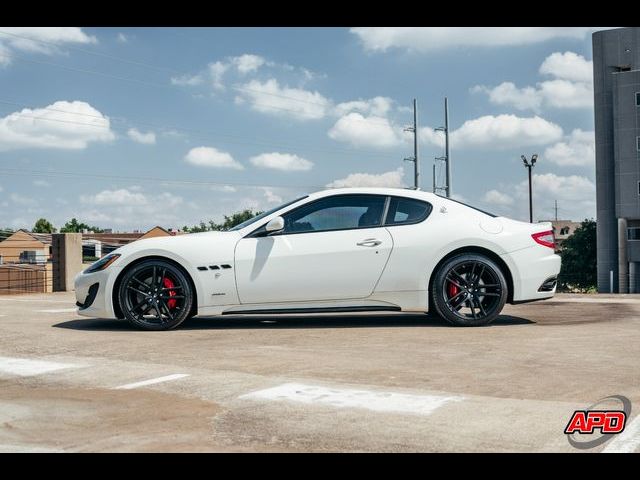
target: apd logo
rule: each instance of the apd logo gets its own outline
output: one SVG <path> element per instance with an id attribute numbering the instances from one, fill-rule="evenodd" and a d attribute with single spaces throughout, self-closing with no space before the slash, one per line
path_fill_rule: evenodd
<path id="1" fill-rule="evenodd" d="M 590 449 L 605 443 L 615 435 L 624 432 L 626 421 L 631 412 L 631 403 L 629 399 L 621 395 L 613 395 L 602 399 L 584 410 L 575 410 L 564 431 L 570 444 L 574 447 L 580 449 Z M 616 409 L 610 409 L 596 408 L 605 404 L 609 405 L 616 404 L 620 406 Z"/>

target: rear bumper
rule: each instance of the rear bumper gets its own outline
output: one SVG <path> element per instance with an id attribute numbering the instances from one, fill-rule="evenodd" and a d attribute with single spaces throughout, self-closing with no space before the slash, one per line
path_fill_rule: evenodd
<path id="1" fill-rule="evenodd" d="M 513 282 L 513 303 L 546 299 L 554 296 L 556 289 L 555 279 L 560 271 L 561 261 L 560 257 L 547 247 L 535 245 L 531 247 L 506 254 L 502 257 L 511 270 Z"/>

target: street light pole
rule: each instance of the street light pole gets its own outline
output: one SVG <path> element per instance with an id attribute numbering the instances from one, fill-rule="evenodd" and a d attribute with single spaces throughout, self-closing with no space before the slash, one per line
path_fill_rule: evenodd
<path id="1" fill-rule="evenodd" d="M 529 197 L 529 211 L 530 223 L 533 223 L 533 215 L 532 194 L 532 169 L 533 165 L 530 165 L 526 168 L 528 168 L 528 175 Z"/>
<path id="2" fill-rule="evenodd" d="M 528 175 L 529 197 L 529 213 L 530 223 L 533 223 L 533 211 L 532 188 L 532 169 L 535 164 L 537 160 L 538 155 L 534 154 L 531 158 L 531 162 L 529 162 L 525 156 L 521 154 L 521 158 L 523 161 L 524 165 L 528 170 Z"/>

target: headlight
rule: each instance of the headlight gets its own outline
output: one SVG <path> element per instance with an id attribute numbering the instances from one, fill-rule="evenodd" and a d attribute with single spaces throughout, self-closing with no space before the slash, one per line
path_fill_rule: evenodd
<path id="1" fill-rule="evenodd" d="M 103 270 L 107 268 L 116 260 L 120 257 L 120 254 L 111 253 L 105 256 L 99 260 L 94 263 L 86 269 L 85 268 L 84 273 L 89 274 L 87 273 L 92 273 Z"/>

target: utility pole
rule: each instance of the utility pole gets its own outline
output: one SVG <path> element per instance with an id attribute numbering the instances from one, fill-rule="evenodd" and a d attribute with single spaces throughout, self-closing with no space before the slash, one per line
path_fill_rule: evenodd
<path id="1" fill-rule="evenodd" d="M 530 164 L 527 159 L 524 155 L 521 155 L 521 159 L 523 160 L 524 165 L 528 170 L 529 195 L 529 211 L 530 223 L 533 223 L 533 215 L 532 192 L 532 169 L 535 164 L 537 160 L 538 155 L 534 154 L 531 158 Z"/>
<path id="2" fill-rule="evenodd" d="M 445 185 L 442 187 L 436 187 L 435 174 L 434 175 L 434 192 L 438 189 L 444 189 L 446 198 L 451 196 L 451 171 L 450 166 L 451 162 L 450 159 L 449 136 L 449 125 L 448 102 L 447 96 L 445 98 L 444 106 L 445 108 L 445 125 L 442 127 L 435 128 L 434 131 L 440 131 L 444 132 L 445 138 L 445 155 L 441 157 L 436 157 L 435 161 L 443 161 L 445 164 Z"/>
<path id="3" fill-rule="evenodd" d="M 558 207 L 557 200 L 555 200 L 555 208 L 554 206 L 555 214 L 555 220 L 557 223 L 558 219 Z"/>
<path id="4" fill-rule="evenodd" d="M 433 177 L 432 175 L 433 183 L 433 193 L 436 193 L 436 166 L 434 161 L 433 168 Z"/>
<path id="5" fill-rule="evenodd" d="M 409 157 L 404 159 L 406 161 L 412 161 L 414 164 L 414 189 L 419 191 L 420 187 L 420 171 L 419 167 L 418 146 L 417 105 L 417 99 L 413 99 L 413 127 L 407 127 L 403 130 L 406 131 L 413 132 L 414 136 L 414 153 L 413 157 Z"/>
<path id="6" fill-rule="evenodd" d="M 449 118 L 448 99 L 446 96 L 444 102 L 445 108 L 445 146 L 446 168 L 446 197 L 450 197 L 452 192 L 451 190 L 452 186 L 451 177 L 451 162 L 449 144 Z"/>

